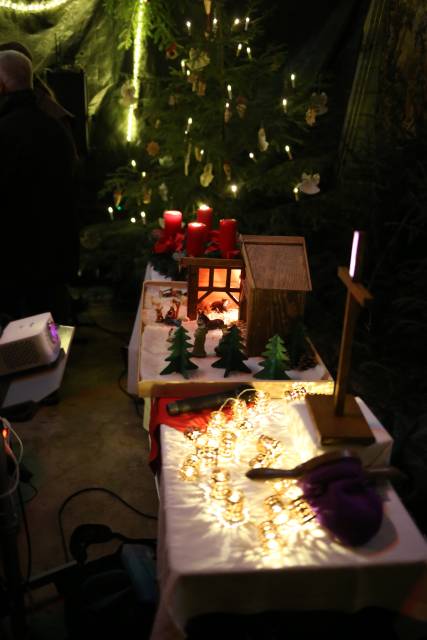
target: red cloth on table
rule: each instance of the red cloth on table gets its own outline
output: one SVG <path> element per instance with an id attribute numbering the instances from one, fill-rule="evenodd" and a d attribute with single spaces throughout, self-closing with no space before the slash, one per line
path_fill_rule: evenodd
<path id="1" fill-rule="evenodd" d="M 179 414 L 175 416 L 169 415 L 166 408 L 167 404 L 183 399 L 181 398 L 153 398 L 151 402 L 151 412 L 149 428 L 150 438 L 151 442 L 149 458 L 149 462 L 151 469 L 155 472 L 159 471 L 161 466 L 159 428 L 162 423 L 183 432 L 188 429 L 196 427 L 202 430 L 206 428 L 210 416 L 213 410 L 209 409 L 200 410 L 196 412 L 188 412 Z"/>

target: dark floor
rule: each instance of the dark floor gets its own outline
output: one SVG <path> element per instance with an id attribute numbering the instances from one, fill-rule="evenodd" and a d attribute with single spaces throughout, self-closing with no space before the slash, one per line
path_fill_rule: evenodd
<path id="1" fill-rule="evenodd" d="M 27 485 L 22 485 L 31 543 L 31 576 L 37 576 L 61 566 L 69 559 L 64 552 L 58 520 L 59 509 L 66 499 L 75 492 L 92 487 L 109 489 L 142 512 L 156 515 L 158 503 L 153 476 L 147 464 L 148 436 L 138 412 L 143 410 L 119 388 L 119 379 L 126 366 L 126 348 L 132 328 L 135 312 L 112 311 L 111 298 L 108 288 L 86 292 L 89 308 L 78 316 L 81 327 L 77 326 L 57 404 L 40 407 L 31 420 L 12 423 L 24 444 L 23 464 L 34 474 L 31 481 L 37 492 Z M 110 494 L 102 491 L 89 491 L 72 498 L 63 511 L 63 528 L 66 542 L 77 525 L 89 523 L 102 523 L 131 538 L 156 537 L 156 521 L 138 515 Z M 33 591 L 27 600 L 27 616 L 33 637 L 42 640 L 61 640 L 67 636 L 64 624 L 63 603 L 52 584 Z M 22 522 L 18 540 L 22 574 L 27 576 L 29 557 L 25 529 Z M 88 549 L 88 560 L 108 555 L 118 548 L 118 541 L 92 546 Z M 127 385 L 123 374 L 122 387 Z"/>

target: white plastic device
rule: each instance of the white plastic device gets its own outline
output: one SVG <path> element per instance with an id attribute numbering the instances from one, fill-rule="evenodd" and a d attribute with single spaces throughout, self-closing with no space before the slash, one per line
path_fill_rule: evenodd
<path id="1" fill-rule="evenodd" d="M 51 364 L 58 358 L 61 347 L 60 337 L 51 314 L 48 312 L 10 322 L 5 328 L 0 339 L 0 375 L 6 375 L 21 371 Z"/>

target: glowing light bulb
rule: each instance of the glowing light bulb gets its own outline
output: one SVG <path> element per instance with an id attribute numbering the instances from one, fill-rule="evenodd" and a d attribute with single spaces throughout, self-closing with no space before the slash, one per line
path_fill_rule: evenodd
<path id="1" fill-rule="evenodd" d="M 240 25 L 240 20 L 239 18 L 235 18 L 233 23 L 233 27 L 234 26 L 236 27 Z"/>
<path id="2" fill-rule="evenodd" d="M 189 36 L 191 33 L 191 27 L 192 25 L 190 20 L 187 20 L 186 23 L 185 22 L 188 32 Z"/>
<path id="3" fill-rule="evenodd" d="M 243 44 L 242 43 L 238 43 L 236 52 L 236 56 L 239 56 L 242 50 L 243 46 Z"/>
<path id="4" fill-rule="evenodd" d="M 136 223 L 136 219 L 137 218 L 133 217 L 131 219 L 130 217 L 130 222 L 134 224 Z"/>
<path id="5" fill-rule="evenodd" d="M 145 211 L 141 211 L 140 214 L 140 216 L 144 225 L 146 224 L 146 213 Z"/>
<path id="6" fill-rule="evenodd" d="M 185 74 L 186 68 L 186 61 L 183 59 L 180 64 L 181 64 L 182 73 Z"/>
<path id="7" fill-rule="evenodd" d="M 254 161 L 255 161 L 255 154 L 252 152 L 249 153 L 249 158 Z"/>
<path id="8" fill-rule="evenodd" d="M 252 59 L 251 48 L 248 46 L 246 49 L 247 54 L 249 59 Z"/>
<path id="9" fill-rule="evenodd" d="M 296 185 L 293 189 L 294 197 L 295 197 L 295 201 L 298 201 L 299 199 L 299 190 L 297 186 Z"/>
<path id="10" fill-rule="evenodd" d="M 237 196 L 238 188 L 236 184 L 232 184 L 230 187 L 230 189 L 234 197 L 236 197 Z"/>
<path id="11" fill-rule="evenodd" d="M 285 98 L 283 98 L 282 103 L 284 113 L 287 113 L 287 99 Z"/>
<path id="12" fill-rule="evenodd" d="M 142 179 L 145 179 L 147 175 L 147 172 L 146 171 L 142 171 L 141 174 Z"/>
<path id="13" fill-rule="evenodd" d="M 295 85 L 296 75 L 293 72 L 290 76 L 292 89 L 293 88 L 295 88 Z"/>
<path id="14" fill-rule="evenodd" d="M 289 145 L 286 145 L 285 148 L 285 150 L 290 160 L 294 159 L 293 158 L 291 151 L 291 149 Z"/>
<path id="15" fill-rule="evenodd" d="M 114 212 L 114 211 L 113 207 L 109 206 L 107 209 L 107 210 L 109 214 L 113 214 Z"/>
<path id="16" fill-rule="evenodd" d="M 232 98 L 232 88 L 231 84 L 227 84 L 227 90 L 228 96 L 231 101 Z"/>
<path id="17" fill-rule="evenodd" d="M 193 121 L 192 117 L 189 117 L 187 121 L 187 127 L 188 131 L 189 131 L 193 122 Z"/>
<path id="18" fill-rule="evenodd" d="M 136 162 L 133 158 L 130 162 L 131 166 L 134 168 L 136 168 L 137 163 Z"/>
<path id="19" fill-rule="evenodd" d="M 247 16 L 245 19 L 245 31 L 249 30 L 248 29 L 249 24 L 250 20 L 249 16 L 248 18 Z"/>

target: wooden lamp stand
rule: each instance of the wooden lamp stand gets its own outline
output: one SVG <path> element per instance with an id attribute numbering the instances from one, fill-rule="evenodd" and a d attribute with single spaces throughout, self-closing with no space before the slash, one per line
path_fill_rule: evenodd
<path id="1" fill-rule="evenodd" d="M 372 295 L 359 281 L 362 259 L 362 248 L 361 243 L 363 236 L 360 232 L 356 231 L 353 238 L 353 245 L 350 269 L 343 267 L 338 267 L 338 275 L 347 288 L 347 295 L 337 374 L 333 396 L 321 395 L 306 395 L 306 401 L 317 429 L 320 436 L 320 444 L 325 445 L 350 443 L 362 445 L 368 445 L 376 441 L 360 409 L 354 396 L 346 393 L 350 368 L 352 343 L 355 328 L 360 309 L 372 300 Z"/>

